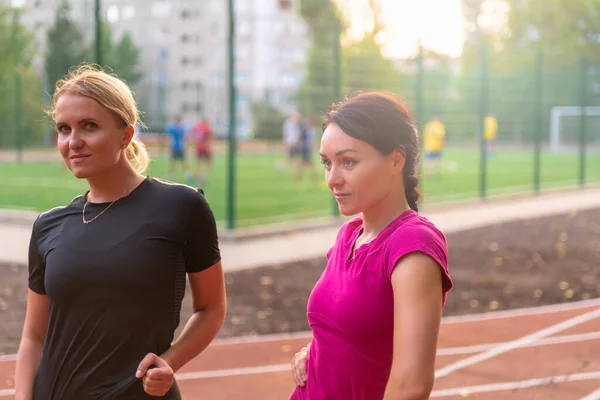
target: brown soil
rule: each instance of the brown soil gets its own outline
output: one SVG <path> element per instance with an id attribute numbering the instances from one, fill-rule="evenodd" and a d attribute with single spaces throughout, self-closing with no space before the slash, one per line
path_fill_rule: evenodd
<path id="1" fill-rule="evenodd" d="M 600 209 L 577 213 L 508 223 L 448 235 L 450 270 L 455 286 L 449 295 L 444 315 L 454 315 L 559 303 L 600 297 Z M 301 331 L 308 329 L 305 315 L 307 298 L 314 284 L 321 274 L 326 262 L 324 257 L 314 260 L 230 273 L 226 275 L 228 298 L 228 315 L 218 337 Z M 27 270 L 23 266 L 0 264 L 0 353 L 14 353 L 17 349 L 26 306 Z M 190 296 L 187 295 L 182 313 L 182 321 L 186 321 L 190 314 Z"/>

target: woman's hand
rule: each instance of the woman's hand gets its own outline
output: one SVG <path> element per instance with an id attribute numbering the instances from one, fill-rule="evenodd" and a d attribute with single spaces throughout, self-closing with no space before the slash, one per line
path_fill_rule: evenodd
<path id="1" fill-rule="evenodd" d="M 305 386 L 307 377 L 306 378 L 307 370 L 306 365 L 308 360 L 311 343 L 304 347 L 293 357 L 291 365 L 293 375 L 297 386 L 303 387 Z"/>
<path id="2" fill-rule="evenodd" d="M 147 394 L 154 396 L 163 396 L 171 389 L 173 382 L 174 374 L 173 370 L 165 360 L 153 353 L 148 353 L 139 365 L 136 374 L 136 378 L 142 378 L 144 390 Z"/>

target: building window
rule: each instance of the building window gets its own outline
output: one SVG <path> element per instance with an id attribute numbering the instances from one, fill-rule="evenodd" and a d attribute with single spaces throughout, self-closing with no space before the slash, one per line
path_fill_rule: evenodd
<path id="1" fill-rule="evenodd" d="M 241 59 L 242 60 L 250 56 L 250 48 L 249 46 L 239 45 L 235 48 L 236 57 L 237 59 Z"/>
<path id="2" fill-rule="evenodd" d="M 159 49 L 157 52 L 156 57 L 157 55 L 157 61 L 161 63 L 163 63 L 167 61 L 168 55 L 168 51 L 165 49 Z"/>
<path id="3" fill-rule="evenodd" d="M 15 8 L 20 8 L 26 5 L 26 0 L 12 0 L 12 2 L 10 4 Z"/>
<path id="4" fill-rule="evenodd" d="M 183 43 L 187 43 L 190 39 L 190 35 L 189 35 L 185 33 L 183 34 L 182 34 L 181 38 L 181 42 Z"/>
<path id="5" fill-rule="evenodd" d="M 38 0 L 34 2 L 33 7 L 35 8 L 39 8 L 41 6 L 41 2 L 42 1 Z"/>
<path id="6" fill-rule="evenodd" d="M 134 18 L 135 16 L 135 7 L 130 5 L 126 5 L 128 6 L 123 7 L 122 12 L 122 19 L 125 20 L 130 20 Z"/>
<path id="7" fill-rule="evenodd" d="M 162 72 L 157 72 L 154 77 L 155 83 L 156 83 L 160 86 L 164 86 L 166 85 L 168 80 L 167 77 L 166 73 Z"/>
<path id="8" fill-rule="evenodd" d="M 106 17 L 109 23 L 117 23 L 119 20 L 119 10 L 117 6 L 116 5 L 112 5 L 107 8 Z"/>
<path id="9" fill-rule="evenodd" d="M 171 9 L 171 3 L 168 1 L 158 1 L 153 4 L 152 9 L 152 15 L 157 18 L 166 18 L 170 15 Z"/>
<path id="10" fill-rule="evenodd" d="M 194 65 L 198 66 L 202 65 L 202 61 L 203 61 L 201 57 L 196 57 L 194 60 Z"/>
<path id="11" fill-rule="evenodd" d="M 186 80 L 185 80 L 181 82 L 181 85 L 182 89 L 187 90 L 189 86 L 189 82 Z"/>
<path id="12" fill-rule="evenodd" d="M 158 27 L 156 31 L 155 32 L 155 39 L 158 41 L 165 41 L 169 39 L 170 33 L 169 29 L 166 27 Z"/>
<path id="13" fill-rule="evenodd" d="M 181 58 L 181 65 L 186 66 L 187 66 L 190 61 L 188 57 L 186 56 L 185 56 Z"/>
<path id="14" fill-rule="evenodd" d="M 251 27 L 249 22 L 247 21 L 241 21 L 243 22 L 239 22 L 236 26 L 236 34 L 240 37 L 244 37 L 249 35 L 251 31 Z"/>

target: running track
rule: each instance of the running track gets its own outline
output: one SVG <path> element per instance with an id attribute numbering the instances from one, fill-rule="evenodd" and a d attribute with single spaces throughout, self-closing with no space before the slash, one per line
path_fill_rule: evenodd
<path id="1" fill-rule="evenodd" d="M 441 329 L 436 367 L 436 382 L 431 398 L 497 400 L 527 399 L 600 400 L 600 298 L 571 304 L 505 311 L 469 316 L 444 318 Z M 236 399 L 285 400 L 294 387 L 289 368 L 289 362 L 294 353 L 310 339 L 308 332 L 290 335 L 273 335 L 254 338 L 215 341 L 201 356 L 191 362 L 177 374 L 185 400 L 206 399 Z M 14 356 L 0 357 L 0 400 L 13 400 L 13 386 Z"/>

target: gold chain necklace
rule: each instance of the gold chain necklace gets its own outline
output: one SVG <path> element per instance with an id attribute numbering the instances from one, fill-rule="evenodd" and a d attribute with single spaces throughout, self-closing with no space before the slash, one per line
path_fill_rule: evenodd
<path id="1" fill-rule="evenodd" d="M 96 216 L 89 220 L 85 220 L 85 211 L 87 206 L 89 202 L 89 193 L 86 197 L 86 202 L 84 205 L 82 212 L 82 217 L 83 223 L 87 225 L 88 224 L 92 222 L 98 218 L 105 212 L 117 201 L 124 197 L 125 195 L 129 190 L 126 190 L 122 195 L 113 201 L 101 212 Z"/>

